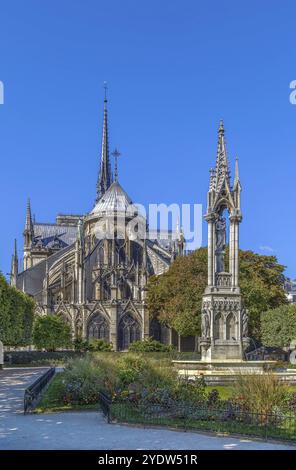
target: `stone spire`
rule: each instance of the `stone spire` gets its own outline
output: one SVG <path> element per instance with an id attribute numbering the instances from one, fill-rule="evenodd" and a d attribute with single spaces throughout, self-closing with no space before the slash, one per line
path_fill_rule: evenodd
<path id="1" fill-rule="evenodd" d="M 24 270 L 28 269 L 32 264 L 31 253 L 31 249 L 33 244 L 34 236 L 34 226 L 33 226 L 31 210 L 30 199 L 28 199 L 26 213 L 25 228 L 23 233 L 24 239 Z"/>
<path id="2" fill-rule="evenodd" d="M 107 87 L 105 84 L 104 112 L 103 115 L 103 125 L 102 142 L 101 153 L 100 168 L 97 183 L 97 187 L 96 204 L 104 193 L 105 193 L 112 183 L 112 174 L 110 161 L 109 156 L 108 126 L 107 103 Z"/>
<path id="3" fill-rule="evenodd" d="M 28 197 L 26 213 L 25 227 L 25 231 L 26 231 L 32 235 L 33 233 L 33 224 L 32 220 L 31 207 L 30 200 Z"/>
<path id="4" fill-rule="evenodd" d="M 10 284 L 14 286 L 16 286 L 16 284 L 18 273 L 18 264 L 17 245 L 17 241 L 15 238 L 14 243 L 14 251 L 12 257 L 11 269 L 10 278 Z"/>
<path id="5" fill-rule="evenodd" d="M 224 134 L 225 134 L 223 122 L 221 119 L 218 134 L 218 143 L 216 163 L 215 176 L 214 188 L 216 192 L 220 191 L 224 183 L 226 180 L 229 186 L 230 180 L 230 174 L 229 170 L 227 154 L 225 142 L 225 138 Z"/>

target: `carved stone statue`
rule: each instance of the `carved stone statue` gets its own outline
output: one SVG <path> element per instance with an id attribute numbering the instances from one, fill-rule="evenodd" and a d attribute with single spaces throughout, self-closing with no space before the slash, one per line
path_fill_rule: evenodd
<path id="1" fill-rule="evenodd" d="M 78 231 L 78 237 L 81 242 L 83 239 L 83 223 L 81 219 L 79 219 L 77 227 Z"/>
<path id="2" fill-rule="evenodd" d="M 210 323 L 208 314 L 205 311 L 202 316 L 202 336 L 203 338 L 207 338 L 210 337 Z"/>
<path id="3" fill-rule="evenodd" d="M 215 225 L 216 237 L 216 248 L 215 252 L 216 256 L 216 271 L 217 273 L 226 271 L 225 270 L 225 266 L 224 259 L 225 254 L 226 238 L 226 220 L 220 215 Z"/>

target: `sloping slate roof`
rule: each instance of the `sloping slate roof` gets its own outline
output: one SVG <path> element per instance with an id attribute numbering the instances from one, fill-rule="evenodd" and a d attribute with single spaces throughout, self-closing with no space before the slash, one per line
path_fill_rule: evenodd
<path id="1" fill-rule="evenodd" d="M 132 201 L 128 195 L 121 186 L 118 182 L 113 182 L 104 195 L 100 199 L 90 214 L 107 214 L 117 212 L 125 212 L 134 214 L 137 210 L 136 206 L 130 207 L 132 205 Z"/>
<path id="2" fill-rule="evenodd" d="M 45 277 L 46 271 L 46 261 L 48 265 L 48 269 L 60 258 L 61 258 L 74 247 L 68 245 L 67 247 L 55 253 L 50 256 L 45 260 L 41 261 L 34 266 L 20 273 L 17 278 L 17 282 L 16 287 L 22 291 L 24 287 L 25 292 L 33 296 L 37 296 L 42 293 L 43 285 L 43 281 Z"/>
<path id="3" fill-rule="evenodd" d="M 49 246 L 53 243 L 55 238 L 61 241 L 61 249 L 72 244 L 75 242 L 77 235 L 77 227 L 73 226 L 67 226 L 65 225 L 61 226 L 56 224 L 36 223 L 34 226 L 34 231 L 35 243 L 38 243 L 39 240 L 41 240 L 43 246 Z"/>
<path id="4" fill-rule="evenodd" d="M 149 240 L 158 242 L 161 247 L 166 250 L 169 250 L 173 248 L 174 242 L 176 239 L 176 231 L 168 230 L 160 230 L 162 229 L 156 230 L 150 229 L 149 232 Z"/>
<path id="5" fill-rule="evenodd" d="M 23 290 L 30 295 L 35 296 L 42 292 L 43 284 L 44 276 L 45 278 L 46 262 L 42 261 L 35 266 L 31 268 L 24 271 L 18 275 L 17 280 L 16 287 L 21 290 Z"/>
<path id="6" fill-rule="evenodd" d="M 165 272 L 169 266 L 170 264 L 170 258 L 167 257 L 162 254 L 153 246 L 152 242 L 148 242 L 147 245 L 147 253 L 150 261 L 153 268 L 153 274 L 159 275 Z"/>

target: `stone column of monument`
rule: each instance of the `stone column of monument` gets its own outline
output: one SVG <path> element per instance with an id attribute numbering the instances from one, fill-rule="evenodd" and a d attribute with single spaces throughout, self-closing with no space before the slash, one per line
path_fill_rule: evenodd
<path id="1" fill-rule="evenodd" d="M 238 161 L 236 161 L 235 174 L 233 186 L 231 184 L 224 134 L 224 126 L 221 120 L 218 135 L 218 149 L 215 169 L 211 170 L 207 212 L 205 218 L 208 224 L 208 284 L 203 295 L 202 308 L 202 336 L 201 340 L 202 360 L 210 362 L 217 360 L 242 360 L 244 356 L 244 350 L 248 344 L 247 332 L 248 316 L 242 302 L 239 284 L 239 225 L 242 219 L 240 200 L 241 186 L 239 176 Z M 230 256 L 226 259 L 227 244 Z"/>

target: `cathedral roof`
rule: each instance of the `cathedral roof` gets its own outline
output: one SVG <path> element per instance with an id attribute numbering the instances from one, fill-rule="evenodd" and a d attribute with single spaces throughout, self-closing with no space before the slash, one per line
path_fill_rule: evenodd
<path id="1" fill-rule="evenodd" d="M 121 186 L 118 181 L 114 181 L 105 193 L 99 200 L 90 214 L 97 215 L 106 215 L 111 214 L 117 212 L 122 212 L 133 215 L 137 210 L 136 206 L 133 205 L 132 201 L 128 195 Z"/>
<path id="2" fill-rule="evenodd" d="M 60 248 L 63 248 L 75 242 L 77 234 L 77 226 L 70 226 L 54 224 L 38 223 L 34 223 L 34 244 L 39 244 L 45 247 L 50 247 L 58 243 L 60 244 Z"/>

